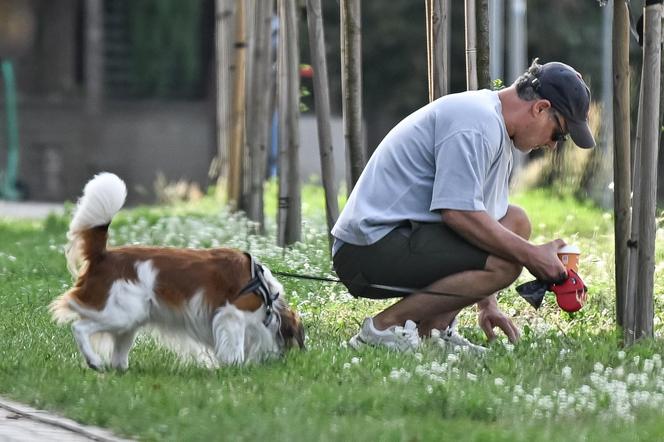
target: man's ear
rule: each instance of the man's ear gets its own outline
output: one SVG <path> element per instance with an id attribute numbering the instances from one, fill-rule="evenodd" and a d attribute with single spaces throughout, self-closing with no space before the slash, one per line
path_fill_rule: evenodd
<path id="1" fill-rule="evenodd" d="M 539 99 L 534 103 L 533 108 L 535 113 L 538 114 L 543 112 L 546 111 L 551 108 L 551 104 L 549 100 L 545 99 Z"/>

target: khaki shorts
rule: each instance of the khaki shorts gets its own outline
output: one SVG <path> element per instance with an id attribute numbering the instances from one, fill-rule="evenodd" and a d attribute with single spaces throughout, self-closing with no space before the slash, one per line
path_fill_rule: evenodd
<path id="1" fill-rule="evenodd" d="M 383 289 L 369 288 L 366 284 L 377 284 L 422 289 L 436 281 L 452 274 L 470 270 L 484 270 L 489 253 L 468 242 L 443 223 L 422 223 L 410 222 L 409 226 L 395 229 L 377 242 L 367 246 L 358 246 L 346 243 L 333 256 L 334 270 L 353 296 L 377 299 L 408 296 L 406 294 Z"/>

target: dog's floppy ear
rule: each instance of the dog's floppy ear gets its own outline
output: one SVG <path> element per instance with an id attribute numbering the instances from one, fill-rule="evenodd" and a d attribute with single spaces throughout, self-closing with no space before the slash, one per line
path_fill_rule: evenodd
<path id="1" fill-rule="evenodd" d="M 305 349 L 305 330 L 297 314 L 288 308 L 285 308 L 281 314 L 281 318 L 280 333 L 285 342 L 286 346 L 290 346 L 295 339 L 300 349 Z"/>

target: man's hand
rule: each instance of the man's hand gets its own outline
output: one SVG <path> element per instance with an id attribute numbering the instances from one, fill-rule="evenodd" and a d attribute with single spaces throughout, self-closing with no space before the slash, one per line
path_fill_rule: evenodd
<path id="1" fill-rule="evenodd" d="M 536 246 L 532 248 L 525 265 L 533 276 L 545 282 L 557 282 L 566 278 L 566 270 L 556 253 L 565 244 L 564 240 L 557 239 L 548 243 Z"/>
<path id="2" fill-rule="evenodd" d="M 478 303 L 478 322 L 490 342 L 496 339 L 496 335 L 493 329 L 496 327 L 500 328 L 505 334 L 510 342 L 513 343 L 519 339 L 520 335 L 519 329 L 513 323 L 510 318 L 501 311 L 498 307 L 495 296 L 493 295 Z"/>

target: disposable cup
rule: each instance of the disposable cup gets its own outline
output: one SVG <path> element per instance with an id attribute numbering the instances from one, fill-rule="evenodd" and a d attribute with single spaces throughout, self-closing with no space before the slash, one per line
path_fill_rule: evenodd
<path id="1" fill-rule="evenodd" d="M 575 245 L 567 245 L 562 247 L 558 250 L 557 254 L 566 269 L 571 269 L 578 273 L 578 265 L 579 261 L 580 251 L 579 247 Z"/>

